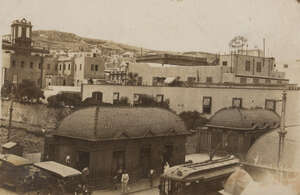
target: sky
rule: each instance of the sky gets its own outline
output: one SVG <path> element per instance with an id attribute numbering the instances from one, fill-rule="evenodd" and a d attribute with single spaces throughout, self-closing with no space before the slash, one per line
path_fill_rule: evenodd
<path id="1" fill-rule="evenodd" d="M 232 38 L 238 35 L 247 37 L 249 48 L 257 47 L 262 48 L 264 37 L 266 41 L 266 55 L 275 57 L 278 64 L 288 63 L 290 67 L 296 68 L 300 67 L 300 63 L 295 61 L 300 58 L 300 4 L 295 0 L 84 0 L 53 0 L 49 1 L 33 0 L 0 0 L 0 34 L 10 33 L 10 23 L 16 19 L 25 18 L 31 21 L 34 26 L 34 30 L 55 30 L 75 33 L 80 36 L 114 41 L 151 49 L 178 51 L 200 51 L 218 53 L 229 52 L 229 43 Z"/>

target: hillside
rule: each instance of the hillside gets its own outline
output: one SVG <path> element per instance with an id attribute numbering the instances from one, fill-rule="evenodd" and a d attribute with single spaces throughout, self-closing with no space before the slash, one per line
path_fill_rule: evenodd
<path id="1" fill-rule="evenodd" d="M 73 33 L 62 32 L 58 31 L 50 30 L 52 31 L 44 30 L 36 30 L 38 31 L 33 31 L 32 37 L 35 44 L 39 46 L 51 49 L 72 50 L 86 50 L 91 46 L 96 45 L 100 46 L 101 45 L 108 47 L 118 48 L 124 51 L 124 52 L 129 51 L 131 51 L 135 53 L 139 53 L 141 50 L 141 48 L 134 46 L 129 45 L 120 43 L 98 39 L 93 39 L 89 38 L 81 37 Z M 144 52 L 155 52 L 159 53 L 164 51 L 155 51 L 147 49 L 143 49 Z"/>

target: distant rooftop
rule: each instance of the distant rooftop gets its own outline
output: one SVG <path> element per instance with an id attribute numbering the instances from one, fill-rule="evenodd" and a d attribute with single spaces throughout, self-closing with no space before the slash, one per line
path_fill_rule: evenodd
<path id="1" fill-rule="evenodd" d="M 156 55 L 151 55 L 141 56 L 137 57 L 136 62 L 152 63 L 167 64 L 177 65 L 186 66 L 192 66 L 205 65 L 209 65 L 208 61 L 207 63 L 207 58 L 197 57 L 192 56 L 188 55 L 167 54 L 158 54 Z"/>

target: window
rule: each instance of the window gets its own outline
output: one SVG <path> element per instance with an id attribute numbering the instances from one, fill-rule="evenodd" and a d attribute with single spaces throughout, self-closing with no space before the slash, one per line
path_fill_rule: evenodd
<path id="1" fill-rule="evenodd" d="M 59 68 L 59 70 L 62 70 L 62 67 L 60 63 Z"/>
<path id="2" fill-rule="evenodd" d="M 33 62 L 30 62 L 30 68 L 33 69 L 33 64 L 34 66 Z"/>
<path id="3" fill-rule="evenodd" d="M 82 70 L 82 64 L 80 64 L 80 70 Z"/>
<path id="4" fill-rule="evenodd" d="M 266 99 L 265 104 L 265 109 L 268 110 L 276 111 L 276 100 L 274 100 Z"/>
<path id="5" fill-rule="evenodd" d="M 58 70 L 58 64 L 55 65 L 55 70 Z"/>
<path id="6" fill-rule="evenodd" d="M 240 83 L 245 84 L 247 83 L 247 78 L 243 77 L 241 78 L 240 79 Z"/>
<path id="7" fill-rule="evenodd" d="M 97 102 L 102 103 L 102 99 L 103 95 L 102 92 L 93 92 L 92 95 L 93 99 L 97 100 Z"/>
<path id="8" fill-rule="evenodd" d="M 77 66 L 76 63 L 74 67 L 75 71 L 77 70 Z"/>
<path id="9" fill-rule="evenodd" d="M 95 65 L 95 71 L 98 71 L 98 65 Z"/>
<path id="10" fill-rule="evenodd" d="M 251 61 L 247 60 L 245 65 L 245 69 L 246 71 L 250 71 L 250 62 Z"/>
<path id="11" fill-rule="evenodd" d="M 68 70 L 72 69 L 71 68 L 71 64 L 68 64 Z"/>
<path id="12" fill-rule="evenodd" d="M 12 62 L 12 67 L 15 67 L 16 63 L 16 61 L 14 59 Z"/>
<path id="13" fill-rule="evenodd" d="M 67 69 L 66 68 L 66 65 L 64 63 L 63 65 L 63 70 Z"/>
<path id="14" fill-rule="evenodd" d="M 227 66 L 228 61 L 227 63 L 227 61 L 223 61 L 222 64 L 223 66 Z"/>
<path id="15" fill-rule="evenodd" d="M 158 77 L 153 77 L 152 80 L 152 84 L 153 86 L 157 86 L 158 84 Z"/>
<path id="16" fill-rule="evenodd" d="M 139 76 L 137 80 L 137 85 L 140 86 L 142 85 L 142 80 L 143 80 L 141 76 Z"/>
<path id="17" fill-rule="evenodd" d="M 164 95 L 158 94 L 156 97 L 157 104 L 158 103 L 163 103 L 164 101 Z"/>
<path id="18" fill-rule="evenodd" d="M 48 64 L 47 67 L 48 70 L 50 70 L 50 64 Z"/>
<path id="19" fill-rule="evenodd" d="M 261 62 L 257 62 L 256 67 L 256 72 L 261 72 L 262 71 Z"/>
<path id="20" fill-rule="evenodd" d="M 204 96 L 203 99 L 203 113 L 210 114 L 211 112 L 212 102 L 212 98 L 210 97 Z"/>
<path id="21" fill-rule="evenodd" d="M 207 77 L 206 79 L 206 83 L 212 83 L 213 81 L 212 77 Z"/>
<path id="22" fill-rule="evenodd" d="M 94 64 L 91 64 L 91 71 L 94 71 Z"/>
<path id="23" fill-rule="evenodd" d="M 253 83 L 255 84 L 259 84 L 259 78 L 253 78 Z"/>
<path id="24" fill-rule="evenodd" d="M 196 81 L 196 77 L 188 77 L 187 80 L 188 83 L 195 83 Z"/>
<path id="25" fill-rule="evenodd" d="M 232 101 L 232 107 L 237 108 L 242 108 L 242 98 L 233 98 Z"/>
<path id="26" fill-rule="evenodd" d="M 24 68 L 24 63 L 25 65 L 24 61 L 21 61 L 21 68 Z"/>
<path id="27" fill-rule="evenodd" d="M 119 92 L 114 92 L 113 95 L 113 104 L 115 104 L 119 103 Z"/>
<path id="28" fill-rule="evenodd" d="M 38 68 L 41 69 L 42 68 L 42 64 L 40 63 L 39 62 Z"/>

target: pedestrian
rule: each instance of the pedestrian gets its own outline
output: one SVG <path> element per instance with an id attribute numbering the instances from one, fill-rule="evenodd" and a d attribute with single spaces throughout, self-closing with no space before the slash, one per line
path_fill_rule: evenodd
<path id="1" fill-rule="evenodd" d="M 126 194 L 128 190 L 127 186 L 129 179 L 129 175 L 125 169 L 124 171 L 121 178 L 122 188 L 122 194 Z"/>
<path id="2" fill-rule="evenodd" d="M 154 175 L 155 173 L 154 169 L 150 169 L 149 174 L 150 187 L 152 188 L 153 186 Z"/>
<path id="3" fill-rule="evenodd" d="M 82 181 L 84 185 L 87 185 L 88 183 L 89 169 L 90 168 L 86 167 L 82 170 Z"/>
<path id="4" fill-rule="evenodd" d="M 113 185 L 114 190 L 117 190 L 118 189 L 118 185 L 121 183 L 122 171 L 123 173 L 122 169 L 119 169 L 113 178 L 113 182 L 114 186 Z"/>
<path id="5" fill-rule="evenodd" d="M 168 162 L 166 161 L 165 165 L 164 166 L 164 173 L 166 173 L 166 172 L 169 168 L 170 167 Z"/>

